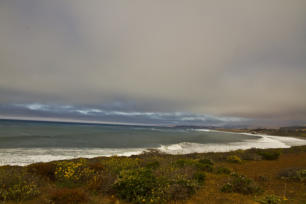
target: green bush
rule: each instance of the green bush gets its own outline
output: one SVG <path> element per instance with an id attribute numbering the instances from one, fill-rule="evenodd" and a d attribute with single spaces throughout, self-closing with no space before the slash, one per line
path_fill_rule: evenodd
<path id="1" fill-rule="evenodd" d="M 113 192 L 120 198 L 126 200 L 130 202 L 139 203 L 164 203 L 170 200 L 177 200 L 186 199 L 196 192 L 195 191 L 203 184 L 205 180 L 205 173 L 199 171 L 195 172 L 195 165 L 187 166 L 188 171 L 186 173 L 186 169 L 182 168 L 176 168 L 170 167 L 163 169 L 160 168 L 155 170 L 154 173 L 152 168 L 144 167 L 136 169 L 130 169 L 121 171 L 118 177 L 113 185 Z"/>
<path id="2" fill-rule="evenodd" d="M 180 167 L 178 168 L 183 168 L 189 166 L 193 168 L 195 167 L 199 170 L 201 171 L 212 172 L 213 170 L 213 165 L 212 161 L 208 159 L 194 160 L 188 159 L 190 160 L 184 159 L 180 159 L 175 162 L 175 166 Z"/>
<path id="3" fill-rule="evenodd" d="M 235 174 L 233 174 L 230 181 L 224 185 L 221 189 L 222 192 L 228 192 L 226 193 L 234 192 L 244 194 L 250 194 L 259 193 L 262 191 L 258 185 L 251 179 L 246 177 L 246 176 Z"/>
<path id="4" fill-rule="evenodd" d="M 209 159 L 201 159 L 197 162 L 204 164 L 211 165 L 212 166 L 215 164 Z"/>
<path id="5" fill-rule="evenodd" d="M 206 174 L 203 172 L 197 172 L 193 175 L 193 179 L 197 181 L 199 184 L 203 184 L 206 178 Z"/>
<path id="6" fill-rule="evenodd" d="M 259 203 L 264 204 L 276 204 L 281 203 L 281 198 L 279 196 L 273 195 L 268 195 L 266 196 L 262 199 L 257 200 Z"/>
<path id="7" fill-rule="evenodd" d="M 182 159 L 178 159 L 175 163 L 175 167 L 176 166 L 180 168 L 186 167 L 187 166 L 191 166 L 195 163 L 194 162 L 193 160 Z"/>
<path id="8" fill-rule="evenodd" d="M 196 166 L 198 170 L 209 172 L 212 172 L 213 170 L 213 166 L 208 164 L 198 163 L 196 163 L 195 166 Z"/>
<path id="9" fill-rule="evenodd" d="M 102 161 L 101 159 L 101 163 L 104 167 L 105 165 L 105 169 L 112 173 L 116 175 L 120 173 L 121 170 L 134 169 L 139 168 L 140 166 L 140 162 L 141 160 L 137 158 L 124 157 L 120 157 L 114 156 L 113 157 L 105 158 Z"/>
<path id="10" fill-rule="evenodd" d="M 217 167 L 215 171 L 217 174 L 228 174 L 228 176 L 231 172 L 232 174 L 232 170 L 228 168 L 224 167 Z"/>
<path id="11" fill-rule="evenodd" d="M 280 174 L 280 177 L 283 179 L 294 181 L 301 182 L 306 182 L 306 169 L 292 168 L 288 169 L 283 170 Z"/>
<path id="12" fill-rule="evenodd" d="M 195 193 L 196 190 L 198 186 L 196 182 L 194 180 L 183 178 L 178 178 L 178 179 L 171 181 L 169 186 L 167 190 L 167 195 L 166 193 L 167 200 L 175 200 L 173 201 L 179 200 L 183 200 L 188 198 Z"/>
<path id="13" fill-rule="evenodd" d="M 241 158 L 236 155 L 231 155 L 226 158 L 227 160 L 228 161 L 234 163 L 242 163 L 242 162 Z"/>
<path id="14" fill-rule="evenodd" d="M 11 200 L 20 202 L 21 201 L 32 199 L 40 194 L 39 188 L 38 185 L 38 179 L 29 174 L 23 169 L 16 167 L 3 167 L 1 168 L 0 169 L 0 201 L 6 201 Z"/>
<path id="15" fill-rule="evenodd" d="M 196 166 L 198 170 L 209 172 L 212 172 L 213 171 L 213 167 L 214 163 L 209 159 L 200 159 L 199 161 L 195 163 L 195 167 Z"/>
<path id="16" fill-rule="evenodd" d="M 157 161 L 151 161 L 145 164 L 146 169 L 147 168 L 156 169 L 160 166 L 160 163 Z"/>
<path id="17" fill-rule="evenodd" d="M 258 153 L 263 159 L 268 160 L 277 160 L 279 158 L 280 154 L 280 152 L 276 150 L 268 150 L 264 151 L 259 151 Z"/>
<path id="18" fill-rule="evenodd" d="M 164 189 L 166 185 L 165 185 L 163 181 L 159 179 L 159 180 L 155 177 L 150 169 L 144 168 L 138 168 L 140 169 L 122 170 L 119 176 L 115 182 L 113 187 L 118 197 L 131 202 L 140 203 L 144 203 L 148 202 L 155 203 L 161 203 L 165 201 L 163 194 L 165 193 Z"/>
<path id="19" fill-rule="evenodd" d="M 245 160 L 258 161 L 262 159 L 262 157 L 253 150 L 254 151 L 245 151 L 241 156 L 242 159 Z"/>

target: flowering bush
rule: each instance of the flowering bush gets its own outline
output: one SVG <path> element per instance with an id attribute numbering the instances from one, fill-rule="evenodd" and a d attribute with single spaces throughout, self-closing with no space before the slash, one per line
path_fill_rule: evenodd
<path id="1" fill-rule="evenodd" d="M 118 196 L 123 199 L 134 202 L 139 203 L 161 203 L 165 202 L 163 194 L 164 193 L 165 183 L 157 180 L 157 179 L 153 174 L 151 170 L 144 168 L 140 168 L 136 170 L 125 170 L 121 171 L 119 176 L 114 185 L 114 189 L 116 190 Z"/>
<path id="2" fill-rule="evenodd" d="M 55 177 L 57 181 L 63 182 L 67 184 L 76 184 L 81 183 L 86 181 L 94 175 L 94 170 L 90 168 L 86 165 L 86 160 L 82 159 L 81 159 L 77 161 L 66 161 L 58 162 L 57 165 L 55 172 Z"/>
<path id="3" fill-rule="evenodd" d="M 28 174 L 22 169 L 15 167 L 6 167 L 0 169 L 0 201 L 9 201 L 7 200 L 21 201 L 31 199 L 35 197 L 40 193 L 38 185 L 38 180 L 34 177 Z"/>

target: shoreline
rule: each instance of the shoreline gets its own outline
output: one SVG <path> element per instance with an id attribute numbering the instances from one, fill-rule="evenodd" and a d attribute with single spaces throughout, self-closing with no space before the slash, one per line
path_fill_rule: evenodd
<path id="1" fill-rule="evenodd" d="M 227 153 L 242 150 L 242 151 L 252 149 L 286 149 L 298 146 L 306 145 L 306 140 L 291 136 L 280 136 L 261 134 L 256 134 L 248 132 L 238 132 L 219 130 L 205 130 L 206 131 L 214 131 L 228 133 L 233 133 L 258 137 L 258 139 L 246 140 L 241 142 L 237 142 L 225 144 L 213 144 L 209 143 L 205 144 L 184 142 L 170 145 L 162 145 L 157 148 L 141 148 L 119 149 L 84 148 L 22 148 L 18 149 L 20 156 L 10 161 L 9 159 L 0 161 L 0 167 L 5 165 L 20 166 L 25 166 L 37 163 L 43 162 L 62 161 L 82 158 L 87 159 L 92 159 L 102 157 L 111 157 L 116 156 L 131 157 L 145 154 L 151 151 L 158 152 L 161 154 L 174 155 L 179 155 L 221 153 Z M 2 158 L 8 158 L 10 154 L 16 152 L 15 148 L 11 149 L 6 149 L 2 152 L 0 154 Z M 53 151 L 53 154 L 49 153 Z M 201 129 L 197 131 L 202 131 Z"/>

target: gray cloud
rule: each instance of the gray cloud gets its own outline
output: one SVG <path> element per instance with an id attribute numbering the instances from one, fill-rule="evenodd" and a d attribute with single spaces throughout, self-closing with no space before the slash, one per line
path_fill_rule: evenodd
<path id="1" fill-rule="evenodd" d="M 202 124 L 217 126 L 243 124 L 247 123 L 250 119 L 234 117 L 217 117 L 209 115 L 199 114 L 195 114 L 180 112 L 139 112 L 110 110 L 99 108 L 94 108 L 81 106 L 61 105 L 48 105 L 36 103 L 32 104 L 22 104 L 0 105 L 0 110 L 4 115 L 1 116 L 5 118 L 12 116 L 18 117 L 26 115 L 32 117 L 43 117 L 47 119 L 76 119 L 80 121 L 95 121 L 123 123 L 143 124 L 166 125 L 204 125 Z"/>
<path id="2" fill-rule="evenodd" d="M 237 0 L 229 2 L 225 1 L 143 1 L 92 1 L 70 0 L 65 1 L 29 0 L 2 0 L 0 4 L 0 104 L 44 104 L 48 106 L 56 105 L 80 107 L 110 111 L 142 113 L 156 112 L 161 113 L 182 112 L 195 114 L 222 117 L 247 118 L 254 120 L 270 119 L 276 121 L 306 121 L 306 42 L 306 2 L 302 0 L 277 0 L 265 1 Z M 30 110 L 21 113 L 28 115 L 35 110 Z M 66 117 L 79 117 L 73 114 Z M 184 122 L 189 120 L 187 115 Z"/>

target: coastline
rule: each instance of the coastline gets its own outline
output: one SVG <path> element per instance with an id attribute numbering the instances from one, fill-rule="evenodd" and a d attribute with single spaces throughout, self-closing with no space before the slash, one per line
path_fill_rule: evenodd
<path id="1" fill-rule="evenodd" d="M 125 156 L 98 157 L 87 159 L 82 158 L 41 163 L 35 163 L 24 167 L 16 166 L 0 166 L 0 180 L 9 183 L 15 182 L 22 186 L 24 182 L 32 182 L 33 186 L 38 193 L 30 197 L 20 197 L 25 200 L 11 200 L 10 203 L 25 203 L 29 204 L 42 203 L 69 203 L 68 197 L 81 200 L 74 201 L 74 203 L 102 203 L 107 204 L 126 203 L 156 203 L 183 204 L 210 203 L 214 204 L 221 203 L 260 203 L 257 201 L 268 199 L 272 196 L 286 203 L 300 203 L 306 201 L 304 180 L 297 181 L 290 177 L 282 179 L 281 174 L 287 175 L 287 170 L 306 169 L 306 145 L 288 148 L 239 150 L 227 152 L 196 153 L 181 155 L 171 155 L 152 150 L 139 155 Z M 236 174 L 260 188 L 247 192 L 224 192 L 220 189 L 234 178 Z M 163 181 L 171 185 L 157 194 L 165 196 L 161 199 L 149 193 L 142 194 L 138 187 L 159 190 Z M 124 185 L 129 184 L 122 189 L 117 186 L 118 182 Z M 129 194 L 138 196 L 126 198 Z M 238 185 L 250 185 L 245 182 Z M 287 191 L 284 194 L 284 185 Z M 18 179 L 12 181 L 17 175 Z M 147 181 L 152 176 L 153 180 Z M 7 172 L 11 176 L 5 176 Z M 33 188 L 29 192 L 34 192 Z"/>
<path id="2" fill-rule="evenodd" d="M 3 149 L 0 153 L 1 158 L 0 165 L 15 165 L 24 166 L 32 164 L 32 163 L 45 162 L 83 158 L 87 158 L 119 156 L 127 156 L 140 155 L 148 152 L 152 150 L 163 154 L 176 155 L 184 155 L 196 153 L 206 153 L 229 152 L 239 150 L 245 150 L 254 148 L 263 149 L 288 148 L 293 146 L 306 145 L 306 141 L 305 138 L 300 138 L 289 136 L 279 136 L 263 134 L 256 134 L 253 132 L 241 131 L 239 132 L 235 131 L 199 129 L 195 129 L 195 131 L 216 132 L 232 133 L 251 136 L 255 139 L 245 140 L 239 142 L 225 143 L 221 144 L 215 143 L 209 143 L 203 144 L 199 143 L 183 142 L 175 144 L 164 145 L 154 148 L 134 148 L 116 149 L 84 148 L 35 148 Z M 11 155 L 15 155 L 12 160 Z M 18 154 L 15 153 L 17 150 Z"/>

